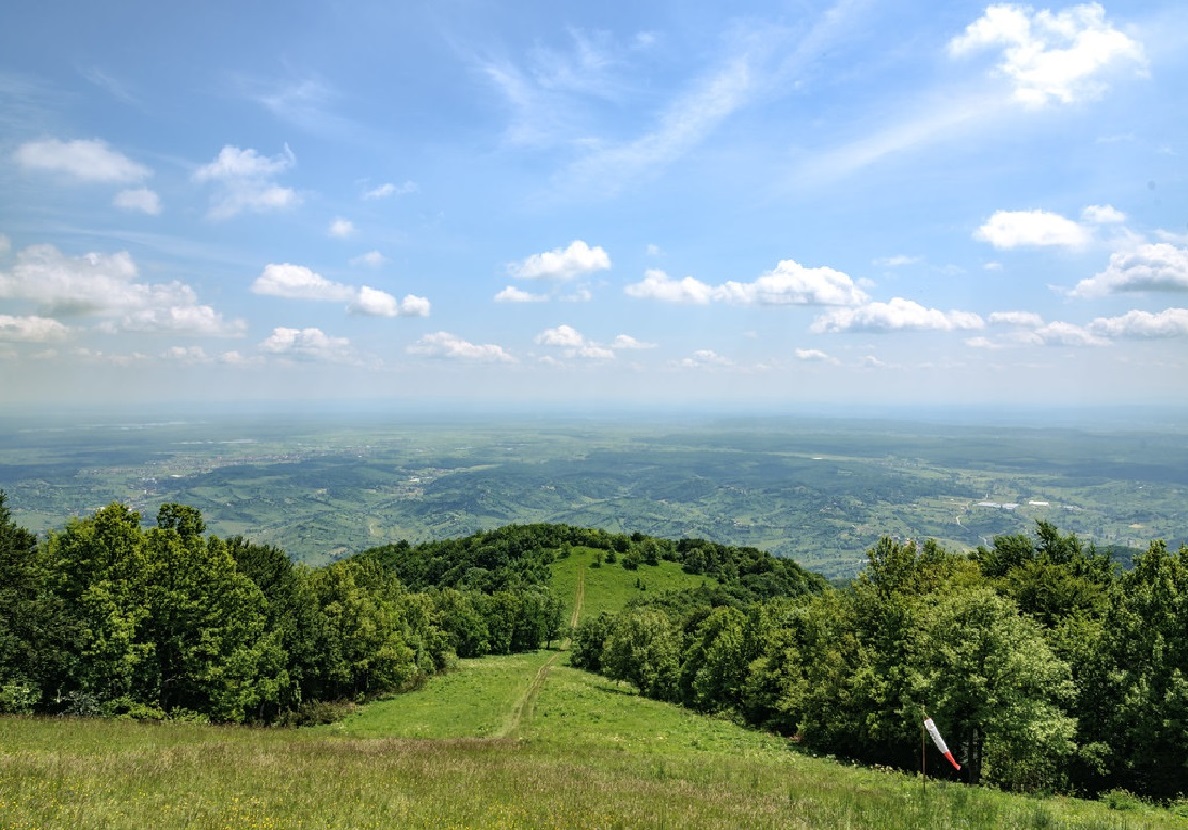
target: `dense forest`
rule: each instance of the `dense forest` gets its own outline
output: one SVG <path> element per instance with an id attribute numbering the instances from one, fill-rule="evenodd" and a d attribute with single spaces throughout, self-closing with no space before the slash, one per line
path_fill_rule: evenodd
<path id="1" fill-rule="evenodd" d="M 0 712 L 211 719 L 220 722 L 297 723 L 331 714 L 325 703 L 364 700 L 413 688 L 460 659 L 537 649 L 562 637 L 563 605 L 549 586 L 550 563 L 576 545 L 604 549 L 606 560 L 631 568 L 665 558 L 724 581 L 721 601 L 747 602 L 822 588 L 823 579 L 752 548 L 669 542 L 555 525 L 512 526 L 444 542 L 381 546 L 315 569 L 294 564 L 280 548 L 206 534 L 200 511 L 174 502 L 160 506 L 154 527 L 144 528 L 140 514 L 117 502 L 40 539 L 15 524 L 0 490 Z"/>
<path id="2" fill-rule="evenodd" d="M 882 540 L 869 552 L 866 570 L 849 586 L 794 598 L 739 604 L 695 592 L 639 601 L 616 616 L 604 615 L 583 623 L 574 634 L 573 664 L 634 684 L 645 695 L 735 717 L 750 724 L 794 737 L 808 750 L 911 770 L 920 768 L 921 722 L 926 713 L 940 723 L 964 768 L 961 779 L 1017 790 L 1089 794 L 1117 788 L 1165 801 L 1183 796 L 1188 787 L 1188 546 L 1173 554 L 1157 541 L 1123 573 L 1104 555 L 1041 521 L 1034 535 L 1003 536 L 969 554 L 951 553 L 930 542 Z M 957 776 L 938 756 L 928 768 Z"/>
<path id="3" fill-rule="evenodd" d="M 0 492 L 0 711 L 144 717 L 194 717 L 225 722 L 299 722 L 324 713 L 324 702 L 367 699 L 416 687 L 432 674 L 448 669 L 456 658 L 539 648 L 561 633 L 561 605 L 541 579 L 541 569 L 527 566 L 524 579 L 505 573 L 490 590 L 448 587 L 412 590 L 376 555 L 363 554 L 314 569 L 294 565 L 282 549 L 205 535 L 201 513 L 186 505 L 164 504 L 153 528 L 143 529 L 139 514 L 116 502 L 39 540 L 14 524 Z M 492 540 L 475 538 L 471 543 L 480 550 Z"/>
<path id="4" fill-rule="evenodd" d="M 623 612 L 589 618 L 573 632 L 572 664 L 636 686 L 640 693 L 787 735 L 810 751 L 906 769 L 920 766 L 920 724 L 926 712 L 941 726 L 963 767 L 962 780 L 1021 790 L 1088 794 L 1118 788 L 1165 801 L 1185 794 L 1188 770 L 1188 546 L 1174 553 L 1156 541 L 1124 571 L 1109 556 L 1042 521 L 1031 535 L 1004 535 L 970 553 L 952 553 L 934 543 L 881 539 L 858 579 L 840 586 L 763 551 L 693 539 L 670 540 L 549 524 L 512 526 L 443 542 L 385 545 L 318 568 L 296 565 L 278 548 L 207 535 L 199 510 L 172 502 L 161 506 L 154 527 L 142 527 L 142 516 L 118 502 L 38 538 L 14 523 L 0 491 L 0 712 L 295 724 L 328 717 L 335 702 L 364 700 L 413 688 L 462 658 L 535 649 L 567 635 L 561 603 L 549 586 L 551 563 L 578 547 L 596 550 L 597 565 L 643 571 L 665 560 L 713 579 L 694 591 L 640 594 Z M 929 772 L 947 774 L 935 760 Z"/>

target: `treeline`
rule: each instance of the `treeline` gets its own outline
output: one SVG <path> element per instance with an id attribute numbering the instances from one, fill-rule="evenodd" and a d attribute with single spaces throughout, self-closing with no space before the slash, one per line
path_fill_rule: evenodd
<path id="1" fill-rule="evenodd" d="M 296 567 L 279 548 L 207 535 L 199 510 L 179 504 L 162 505 L 155 527 L 143 528 L 139 514 L 116 502 L 41 539 L 14 524 L 0 490 L 0 712 L 148 717 L 196 717 L 225 722 L 299 722 L 315 715 L 321 702 L 365 699 L 413 688 L 457 658 L 540 648 L 561 633 L 562 606 L 539 577 L 490 588 L 411 588 L 378 556 L 359 555 L 319 568 Z"/>
<path id="2" fill-rule="evenodd" d="M 1016 790 L 1094 793 L 1117 788 L 1165 801 L 1188 793 L 1188 546 L 1173 554 L 1157 541 L 1123 573 L 1104 555 L 1041 521 L 1035 535 L 1004 536 L 968 555 L 949 552 L 934 544 L 882 540 L 868 554 L 867 568 L 850 586 L 789 598 L 737 603 L 703 591 L 642 600 L 619 613 L 586 620 L 574 634 L 573 664 L 634 684 L 645 695 L 720 714 L 794 737 L 813 751 L 911 770 L 919 768 L 923 713 L 934 718 L 964 767 L 960 778 Z M 957 776 L 928 744 L 928 772 Z"/>
<path id="3" fill-rule="evenodd" d="M 686 573 L 713 577 L 720 585 L 718 593 L 732 601 L 746 601 L 822 591 L 827 583 L 823 577 L 756 548 L 723 545 L 695 537 L 674 541 L 637 534 L 615 534 L 599 529 L 553 524 L 512 525 L 462 538 L 426 543 L 412 547 L 406 542 L 369 549 L 362 556 L 376 559 L 392 571 L 407 585 L 414 589 L 441 588 L 473 589 L 486 592 L 548 582 L 550 575 L 549 566 L 556 557 L 566 557 L 575 546 L 599 551 L 597 562 L 633 570 L 667 561 L 679 564 Z"/>

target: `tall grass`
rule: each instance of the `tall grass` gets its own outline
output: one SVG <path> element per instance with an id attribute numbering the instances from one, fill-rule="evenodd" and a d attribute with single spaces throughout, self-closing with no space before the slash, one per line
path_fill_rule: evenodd
<path id="1" fill-rule="evenodd" d="M 1106 805 L 1059 799 L 1042 800 L 931 782 L 925 791 L 911 775 L 850 767 L 797 753 L 782 740 L 635 696 L 627 687 L 560 665 L 547 665 L 555 651 L 467 664 L 461 673 L 433 681 L 427 688 L 367 710 L 340 729 L 275 730 L 103 721 L 0 719 L 0 828 L 193 828 L 197 830 L 236 828 L 767 828 L 1135 828 L 1188 827 L 1188 822 L 1157 810 L 1111 811 Z M 496 708 L 482 703 L 489 687 L 503 703 L 520 701 L 544 666 L 548 674 L 515 740 L 461 736 L 491 729 Z M 411 736 L 419 731 L 436 739 L 360 736 L 381 733 Z"/>
<path id="2" fill-rule="evenodd" d="M 223 728 L 191 724 L 148 724 L 125 721 L 0 718 L 0 828 L 267 830 L 271 828 L 671 828 L 675 829 L 864 828 L 891 830 L 910 828 L 1071 828 L 1133 830 L 1188 826 L 1188 820 L 1140 804 L 1122 812 L 1102 804 L 1063 799 L 1036 799 L 934 782 L 924 789 L 916 778 L 900 773 L 851 767 L 798 753 L 786 741 L 635 695 L 629 687 L 565 666 L 558 651 L 462 662 L 461 671 L 434 679 L 423 689 L 365 707 L 338 724 L 302 730 Z M 575 598 L 581 574 L 582 615 L 620 608 L 644 583 L 649 591 L 701 583 L 671 563 L 631 573 L 614 564 L 591 569 L 594 552 L 582 549 L 554 565 L 557 589 Z"/>

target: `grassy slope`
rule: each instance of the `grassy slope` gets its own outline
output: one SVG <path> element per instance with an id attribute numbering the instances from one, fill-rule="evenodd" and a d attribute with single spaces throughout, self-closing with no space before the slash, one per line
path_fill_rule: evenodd
<path id="1" fill-rule="evenodd" d="M 370 705 L 341 724 L 310 730 L 247 730 L 180 724 L 153 725 L 124 722 L 0 719 L 0 827 L 9 828 L 350 828 L 815 828 L 1133 828 L 1188 827 L 1166 811 L 1114 812 L 1099 804 L 1060 799 L 1040 800 L 933 782 L 925 790 L 909 775 L 848 767 L 794 752 L 782 740 L 640 697 L 623 685 L 567 667 L 561 650 L 463 662 L 460 672 L 432 680 L 423 690 Z M 554 566 L 557 584 L 584 598 L 578 615 L 616 607 L 633 594 L 636 575 L 674 582 L 701 582 L 669 567 L 628 572 L 618 566 L 589 567 L 593 552 L 582 551 Z"/>
<path id="2" fill-rule="evenodd" d="M 910 776 L 843 766 L 790 751 L 780 740 L 638 697 L 604 679 L 554 663 L 514 739 L 460 738 L 457 720 L 486 699 L 483 683 L 468 686 L 444 677 L 370 720 L 395 734 L 423 734 L 427 739 L 336 737 L 323 731 L 222 729 L 192 725 L 0 719 L 0 828 L 27 828 L 460 828 L 564 827 L 779 828 L 1131 828 L 1188 827 L 1165 812 L 1111 812 L 1104 805 L 1058 799 L 1040 800 L 932 782 L 925 791 Z M 540 652 L 534 655 L 492 659 L 493 674 L 519 675 L 525 692 L 542 665 L 560 652 Z M 425 699 L 452 715 L 425 718 Z M 360 718 L 353 733 L 368 734 L 367 718 Z M 469 664 L 461 675 L 488 671 Z"/>
<path id="3" fill-rule="evenodd" d="M 617 612 L 632 598 L 651 592 L 694 588 L 704 583 L 715 587 L 718 581 L 711 577 L 687 575 L 676 563 L 661 560 L 657 566 L 642 565 L 635 572 L 624 569 L 620 561 L 613 564 L 603 564 L 599 567 L 591 567 L 596 553 L 606 553 L 575 546 L 570 557 L 558 560 L 552 565 L 554 590 L 567 602 L 565 614 L 566 619 L 571 619 L 581 573 L 584 595 L 581 605 L 578 621 L 605 611 Z"/>

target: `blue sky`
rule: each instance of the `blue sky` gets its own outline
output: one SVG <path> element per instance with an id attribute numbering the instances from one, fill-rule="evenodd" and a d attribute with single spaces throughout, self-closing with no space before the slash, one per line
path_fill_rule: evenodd
<path id="1" fill-rule="evenodd" d="M 1040 6 L 954 2 L 522 3 L 68 3 L 49 1 L 6 9 L 0 33 L 0 386 L 5 404 L 379 399 L 413 403 L 564 405 L 1035 404 L 1188 403 L 1188 8 L 1174 1 Z"/>

